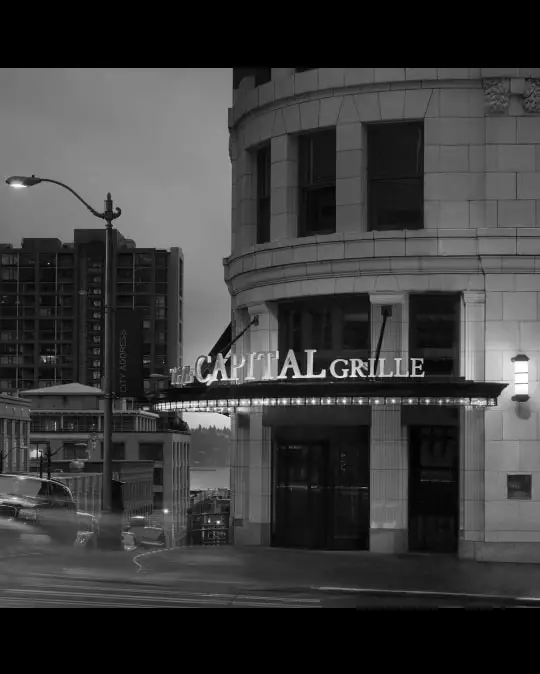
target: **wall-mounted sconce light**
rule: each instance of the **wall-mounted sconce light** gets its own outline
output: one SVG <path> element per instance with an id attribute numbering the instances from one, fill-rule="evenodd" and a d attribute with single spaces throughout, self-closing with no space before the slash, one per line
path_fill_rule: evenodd
<path id="1" fill-rule="evenodd" d="M 514 364 L 514 374 L 515 394 L 512 398 L 513 401 L 518 402 L 525 402 L 529 400 L 529 358 L 523 354 L 519 354 L 511 359 Z"/>

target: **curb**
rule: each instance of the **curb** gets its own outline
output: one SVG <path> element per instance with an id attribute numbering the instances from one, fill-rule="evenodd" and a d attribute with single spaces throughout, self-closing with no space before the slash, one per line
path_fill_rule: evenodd
<path id="1" fill-rule="evenodd" d="M 540 597 L 532 597 L 508 595 L 500 595 L 434 591 L 412 590 L 398 590 L 348 587 L 316 586 L 310 586 L 309 590 L 332 594 L 354 594 L 368 596 L 379 596 L 409 598 L 451 599 L 452 600 L 463 599 L 471 601 L 489 601 L 494 603 L 509 604 L 522 604 L 527 603 L 540 608 Z"/>
<path id="2" fill-rule="evenodd" d="M 140 553 L 132 558 L 133 563 L 138 567 L 136 573 L 144 572 L 145 570 L 142 564 L 137 560 L 145 557 L 156 554 L 162 554 L 175 549 L 164 548 L 166 549 L 162 549 L 152 550 L 142 553 Z"/>

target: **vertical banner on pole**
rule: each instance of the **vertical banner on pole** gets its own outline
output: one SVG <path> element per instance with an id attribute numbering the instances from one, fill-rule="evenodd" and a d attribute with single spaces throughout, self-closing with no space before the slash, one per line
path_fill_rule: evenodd
<path id="1" fill-rule="evenodd" d="M 115 347 L 114 351 L 115 365 L 114 390 L 115 395 L 122 398 L 142 398 L 144 394 L 143 373 L 143 314 L 141 310 L 126 310 L 122 309 L 115 312 Z"/>

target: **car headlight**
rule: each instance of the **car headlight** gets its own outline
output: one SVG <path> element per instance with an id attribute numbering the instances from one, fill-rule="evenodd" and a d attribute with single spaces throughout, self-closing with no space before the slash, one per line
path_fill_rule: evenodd
<path id="1" fill-rule="evenodd" d="M 34 521 L 34 523 L 37 519 L 37 512 L 33 509 L 26 509 L 24 508 L 19 511 L 18 517 L 23 520 L 30 521 Z"/>

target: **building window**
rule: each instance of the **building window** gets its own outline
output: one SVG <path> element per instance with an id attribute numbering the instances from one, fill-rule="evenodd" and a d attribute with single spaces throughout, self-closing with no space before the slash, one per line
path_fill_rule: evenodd
<path id="1" fill-rule="evenodd" d="M 424 364 L 423 369 L 427 376 L 459 376 L 460 366 L 459 362 L 460 340 L 460 294 L 439 293 L 435 294 L 410 295 L 409 302 L 409 350 L 411 358 L 424 358 Z"/>
<path id="2" fill-rule="evenodd" d="M 373 124 L 367 125 L 368 165 L 368 212 L 369 228 L 375 231 L 413 229 L 421 229 L 424 225 L 424 131 L 423 122 L 408 122 Z"/>
<path id="3" fill-rule="evenodd" d="M 112 442 L 112 460 L 124 461 L 126 458 L 125 443 L 121 442 Z"/>
<path id="4" fill-rule="evenodd" d="M 154 469 L 153 480 L 153 484 L 157 486 L 163 486 L 163 468 L 161 467 L 155 467 Z"/>
<path id="5" fill-rule="evenodd" d="M 135 256 L 135 264 L 138 266 L 152 266 L 153 262 L 153 252 L 147 252 L 145 253 L 137 253 Z"/>
<path id="6" fill-rule="evenodd" d="M 120 414 L 116 414 L 113 419 L 113 424 L 114 432 L 132 432 L 136 430 L 136 418 L 131 415 Z"/>
<path id="7" fill-rule="evenodd" d="M 88 459 L 88 451 L 87 447 L 78 446 L 73 443 L 64 443 L 64 447 L 63 456 L 64 460 L 73 460 Z"/>
<path id="8" fill-rule="evenodd" d="M 123 267 L 128 268 L 133 266 L 133 255 L 130 253 L 121 253 L 123 254 L 118 254 L 117 259 L 117 266 L 119 267 Z"/>
<path id="9" fill-rule="evenodd" d="M 318 352 L 314 355 L 314 364 L 316 373 L 322 368 L 327 368 L 332 361 L 338 358 L 355 358 L 366 359 L 370 357 L 370 304 L 369 297 L 364 295 L 337 298 L 329 297 L 320 297 L 313 301 L 291 302 L 281 303 L 279 309 L 279 318 L 278 339 L 281 367 L 290 348 L 294 351 L 301 370 L 305 373 L 306 358 L 304 351 L 311 348 Z"/>
<path id="10" fill-rule="evenodd" d="M 333 129 L 299 136 L 299 236 L 321 235 L 335 233 L 336 229 L 336 131 Z"/>
<path id="11" fill-rule="evenodd" d="M 139 460 L 154 461 L 163 461 L 163 443 L 139 443 Z"/>
<path id="12" fill-rule="evenodd" d="M 163 493 L 161 492 L 154 492 L 153 497 L 153 509 L 156 510 L 161 510 L 163 506 Z"/>
<path id="13" fill-rule="evenodd" d="M 270 241 L 270 194 L 271 182 L 270 178 L 271 172 L 271 154 L 270 145 L 266 145 L 258 150 L 256 154 L 257 168 L 257 244 L 266 243 Z"/>
<path id="14" fill-rule="evenodd" d="M 301 67 L 299 68 L 295 68 L 295 72 L 297 73 L 301 73 L 307 71 L 313 70 L 317 68 L 309 68 Z"/>
<path id="15" fill-rule="evenodd" d="M 8 267 L 0 269 L 0 276 L 1 280 L 12 281 L 17 281 L 17 267 Z"/>
<path id="16" fill-rule="evenodd" d="M 167 267 L 167 263 L 168 253 L 164 252 L 160 252 L 162 253 L 156 253 L 156 267 Z"/>

